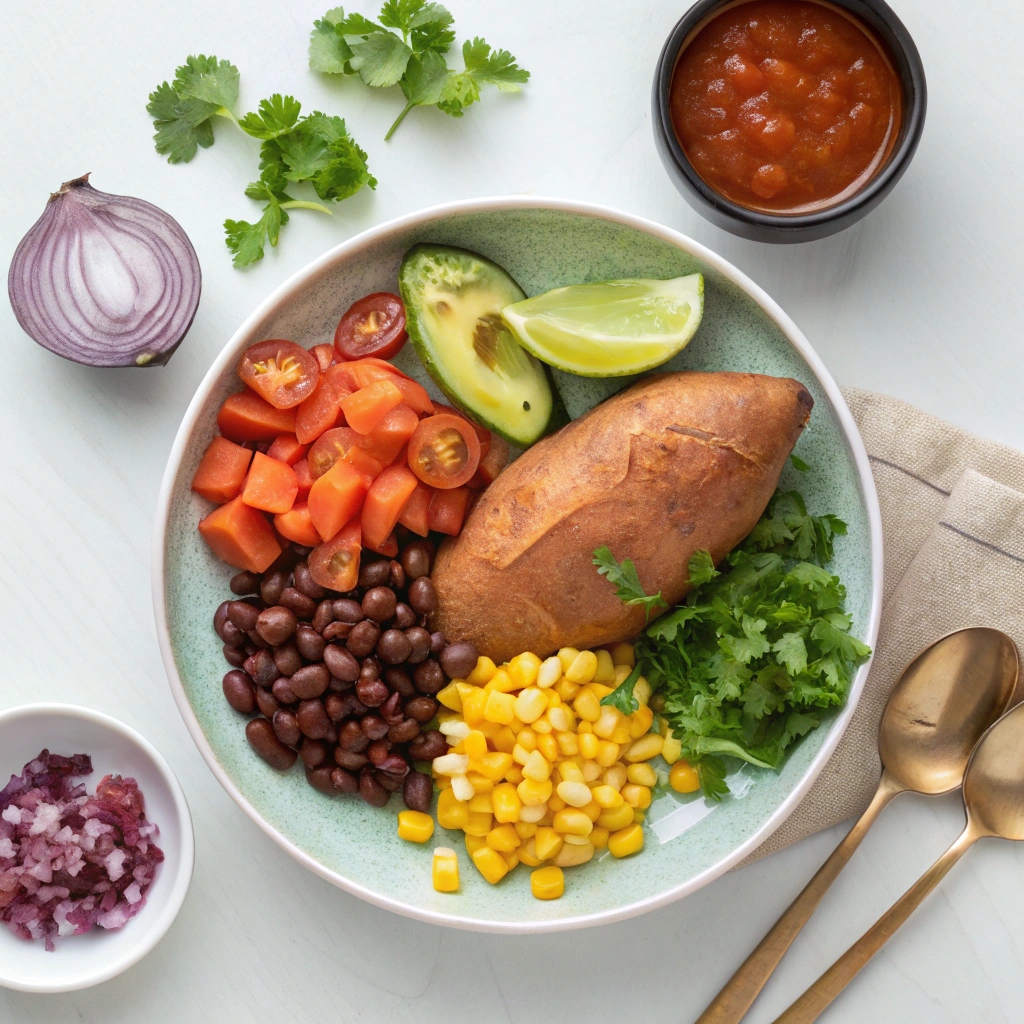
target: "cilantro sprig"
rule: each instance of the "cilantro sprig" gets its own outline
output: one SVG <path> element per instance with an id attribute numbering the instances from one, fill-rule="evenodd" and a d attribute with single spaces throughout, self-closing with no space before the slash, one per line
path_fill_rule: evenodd
<path id="1" fill-rule="evenodd" d="M 314 24 L 309 47 L 309 67 L 318 72 L 358 77 L 370 88 L 400 87 L 407 102 L 385 136 L 387 141 L 411 110 L 418 106 L 434 106 L 452 117 L 462 117 L 466 108 L 479 100 L 481 87 L 494 84 L 502 92 L 518 92 L 530 76 L 528 71 L 519 67 L 511 52 L 491 48 L 481 37 L 466 41 L 462 46 L 463 70 L 451 69 L 444 58 L 455 41 L 452 15 L 442 4 L 420 0 L 387 0 L 381 9 L 377 23 L 356 12 L 346 15 L 342 7 L 333 8 Z"/>
<path id="2" fill-rule="evenodd" d="M 296 198 L 287 190 L 297 185 L 308 185 L 321 201 L 336 202 L 352 196 L 365 185 L 375 189 L 377 182 L 368 170 L 367 155 L 348 134 L 344 120 L 316 111 L 302 117 L 300 103 L 291 95 L 274 94 L 258 104 L 257 110 L 238 119 L 231 110 L 238 98 L 239 70 L 227 61 L 201 55 L 191 56 L 176 71 L 173 83 L 163 82 L 151 95 L 147 110 L 154 119 L 156 149 L 172 163 L 189 162 L 201 147 L 213 145 L 213 118 L 224 117 L 247 135 L 260 141 L 260 177 L 245 188 L 245 196 L 264 204 L 261 217 L 253 222 L 229 219 L 224 222 L 226 241 L 236 267 L 245 267 L 263 258 L 266 245 L 277 246 L 281 228 L 289 221 L 289 210 L 306 209 L 331 214 L 330 208 L 311 199 Z"/>
<path id="3" fill-rule="evenodd" d="M 644 607 L 647 617 L 657 606 L 667 606 L 660 593 L 648 596 L 643 588 L 633 561 L 628 558 L 619 563 L 606 545 L 594 550 L 593 561 L 599 574 L 605 576 L 616 589 L 616 594 L 622 602 L 628 605 L 638 605 Z"/>

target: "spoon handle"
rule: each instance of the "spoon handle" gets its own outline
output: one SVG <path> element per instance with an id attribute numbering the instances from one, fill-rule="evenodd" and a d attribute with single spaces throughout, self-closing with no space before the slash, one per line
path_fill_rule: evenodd
<path id="1" fill-rule="evenodd" d="M 774 1024 L 809 1024 L 815 1020 L 908 918 L 938 884 L 966 851 L 981 836 L 969 825 L 949 848 L 895 904 L 774 1022 Z"/>
<path id="2" fill-rule="evenodd" d="M 869 806 L 847 835 L 705 1010 L 695 1024 L 739 1024 L 792 943 L 812 914 L 831 885 L 845 866 L 884 807 L 898 794 L 905 791 L 905 787 L 887 772 L 883 772 L 878 788 Z"/>

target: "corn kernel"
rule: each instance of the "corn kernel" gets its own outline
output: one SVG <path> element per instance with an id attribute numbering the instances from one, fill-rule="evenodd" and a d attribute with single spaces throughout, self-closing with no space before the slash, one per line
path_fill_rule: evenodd
<path id="1" fill-rule="evenodd" d="M 601 706 L 598 719 L 593 722 L 593 731 L 595 735 L 603 739 L 610 739 L 617 726 L 622 718 L 621 712 L 617 708 L 610 706 Z"/>
<path id="2" fill-rule="evenodd" d="M 517 850 L 520 862 L 531 867 L 537 867 L 543 863 L 541 859 L 537 857 L 535 847 L 535 841 L 533 837 L 529 837 Z"/>
<path id="3" fill-rule="evenodd" d="M 590 845 L 590 841 L 589 836 L 584 836 L 568 833 L 563 835 L 563 841 L 568 844 L 573 845 L 578 845 L 582 846 L 586 845 Z"/>
<path id="4" fill-rule="evenodd" d="M 479 813 L 485 813 L 489 815 L 493 812 L 491 792 L 485 793 L 476 793 L 468 802 L 468 806 L 470 814 Z"/>
<path id="5" fill-rule="evenodd" d="M 682 749 L 680 740 L 672 734 L 670 728 L 665 735 L 665 741 L 662 750 L 662 758 L 671 766 L 678 762 L 682 755 Z"/>
<path id="6" fill-rule="evenodd" d="M 436 774 L 449 776 L 464 775 L 468 768 L 469 760 L 468 756 L 461 754 L 449 753 L 435 758 L 432 763 L 433 770 Z"/>
<path id="7" fill-rule="evenodd" d="M 634 738 L 631 733 L 631 724 L 628 719 L 622 717 L 608 738 L 621 747 L 628 746 L 632 739 Z"/>
<path id="8" fill-rule="evenodd" d="M 546 735 L 550 735 L 553 731 L 552 727 L 546 716 L 539 719 L 532 724 L 534 732 L 539 736 L 543 734 Z"/>
<path id="9" fill-rule="evenodd" d="M 503 693 L 511 693 L 519 688 L 505 667 L 500 667 L 495 673 L 487 684 L 485 688 L 489 690 L 496 690 Z"/>
<path id="10" fill-rule="evenodd" d="M 501 725 L 507 725 L 515 719 L 514 705 L 515 699 L 511 694 L 495 690 L 488 691 L 484 712 L 485 720 Z"/>
<path id="11" fill-rule="evenodd" d="M 502 779 L 513 764 L 512 754 L 498 751 L 489 751 L 475 762 L 471 762 L 471 766 L 488 779 L 495 783 Z"/>
<path id="12" fill-rule="evenodd" d="M 491 739 L 491 744 L 497 752 L 506 753 L 511 754 L 517 740 L 515 734 L 509 726 L 501 726 L 498 731 Z"/>
<path id="13" fill-rule="evenodd" d="M 487 739 L 481 731 L 477 730 L 471 730 L 464 739 L 464 747 L 466 755 L 472 760 L 477 760 L 488 751 Z"/>
<path id="14" fill-rule="evenodd" d="M 581 781 L 563 781 L 556 787 L 556 792 L 566 805 L 577 808 L 586 806 L 591 800 L 591 792 L 588 786 Z"/>
<path id="15" fill-rule="evenodd" d="M 653 713 L 649 707 L 645 705 L 641 705 L 639 709 L 630 716 L 629 727 L 630 725 L 630 738 L 635 739 L 640 738 L 649 731 L 653 723 Z"/>
<path id="16" fill-rule="evenodd" d="M 555 865 L 561 867 L 572 867 L 587 863 L 594 856 L 594 847 L 592 843 L 588 842 L 580 845 L 572 844 L 564 844 L 552 860 Z"/>
<path id="17" fill-rule="evenodd" d="M 520 862 L 517 849 L 512 851 L 506 852 L 501 854 L 505 861 L 508 871 L 512 871 Z"/>
<path id="18" fill-rule="evenodd" d="M 603 700 L 607 696 L 614 692 L 614 687 L 608 686 L 596 681 L 589 682 L 585 687 L 595 694 L 599 701 Z"/>
<path id="19" fill-rule="evenodd" d="M 477 728 L 485 737 L 489 739 L 495 735 L 503 726 L 485 719 L 485 720 L 478 724 Z"/>
<path id="20" fill-rule="evenodd" d="M 499 728 L 507 728 L 516 738 L 520 731 L 529 728 L 526 724 L 521 722 L 517 719 L 515 719 L 506 726 L 502 726 Z"/>
<path id="21" fill-rule="evenodd" d="M 610 654 L 607 650 L 602 649 L 595 652 L 597 660 L 597 666 L 594 677 L 594 681 L 604 683 L 610 683 L 614 681 L 615 675 L 615 669 L 613 661 Z"/>
<path id="22" fill-rule="evenodd" d="M 578 737 L 579 754 L 586 760 L 593 760 L 596 756 L 599 748 L 600 740 L 592 733 L 582 733 Z"/>
<path id="23" fill-rule="evenodd" d="M 463 696 L 463 706 L 462 713 L 466 723 L 472 727 L 478 727 L 484 720 L 484 710 L 489 694 L 488 692 L 480 689 L 474 689 L 472 693 Z"/>
<path id="24" fill-rule="evenodd" d="M 457 721 L 439 722 L 439 730 L 446 738 L 451 747 L 464 744 L 465 737 L 469 734 L 471 730 L 469 725 L 465 721 L 459 720 Z"/>
<path id="25" fill-rule="evenodd" d="M 524 804 L 520 811 L 520 821 L 528 823 L 539 824 L 548 813 L 547 802 L 545 801 L 537 804 L 529 805 Z"/>
<path id="26" fill-rule="evenodd" d="M 554 815 L 553 828 L 560 833 L 570 833 L 583 836 L 589 835 L 593 827 L 593 823 L 587 815 L 575 808 L 567 808 L 558 812 Z"/>
<path id="27" fill-rule="evenodd" d="M 483 686 L 492 678 L 497 669 L 493 660 L 485 656 L 479 656 L 475 668 L 466 676 L 466 682 L 478 686 Z"/>
<path id="28" fill-rule="evenodd" d="M 457 800 L 469 802 L 475 794 L 475 790 L 472 784 L 465 775 L 452 776 L 451 783 L 451 790 Z"/>
<path id="29" fill-rule="evenodd" d="M 540 781 L 527 778 L 517 786 L 517 792 L 524 806 L 546 804 L 552 793 L 553 787 L 550 778 Z"/>
<path id="30" fill-rule="evenodd" d="M 538 827 L 551 827 L 552 825 L 555 812 L 546 803 L 544 815 L 537 821 Z"/>
<path id="31" fill-rule="evenodd" d="M 461 712 L 462 708 L 462 699 L 458 689 L 459 682 L 453 680 L 434 696 L 442 705 L 457 712 Z"/>
<path id="32" fill-rule="evenodd" d="M 579 753 L 579 741 L 576 734 L 571 732 L 558 732 L 555 737 L 560 753 L 567 758 Z"/>
<path id="33" fill-rule="evenodd" d="M 577 694 L 580 688 L 580 684 L 568 680 L 563 677 L 555 686 L 555 691 L 562 700 L 567 702 L 573 699 Z"/>
<path id="34" fill-rule="evenodd" d="M 539 688 L 546 689 L 554 686 L 559 680 L 563 673 L 563 668 L 560 660 L 556 655 L 548 658 L 540 665 L 537 675 L 536 684 Z"/>
<path id="35" fill-rule="evenodd" d="M 596 757 L 593 759 L 603 768 L 608 768 L 615 764 L 619 757 L 620 752 L 620 748 L 619 744 L 606 740 L 600 740 Z"/>
<path id="36" fill-rule="evenodd" d="M 486 846 L 475 851 L 472 855 L 473 862 L 483 877 L 491 884 L 497 884 L 508 872 L 508 866 L 504 858 L 496 851 Z"/>
<path id="37" fill-rule="evenodd" d="M 522 768 L 519 764 L 514 764 L 506 773 L 504 779 L 508 782 L 516 786 L 523 781 Z"/>
<path id="38" fill-rule="evenodd" d="M 451 778 L 446 776 L 439 776 L 434 779 L 435 787 L 440 791 L 451 789 Z"/>
<path id="39" fill-rule="evenodd" d="M 568 710 L 562 705 L 550 707 L 547 712 L 547 718 L 553 729 L 558 732 L 563 732 L 571 728 L 571 722 Z"/>
<path id="40" fill-rule="evenodd" d="M 643 676 L 639 676 L 634 685 L 633 696 L 642 707 L 647 707 L 652 693 L 652 687 L 648 680 Z"/>
<path id="41" fill-rule="evenodd" d="M 612 809 L 622 805 L 624 801 L 622 796 L 618 790 L 607 784 L 603 784 L 594 788 L 592 794 L 594 801 L 603 809 Z"/>
<path id="42" fill-rule="evenodd" d="M 545 695 L 549 709 L 555 707 L 562 707 L 564 706 L 561 698 L 555 689 L 548 689 L 543 691 Z"/>
<path id="43" fill-rule="evenodd" d="M 478 836 L 486 836 L 493 826 L 493 820 L 491 811 L 474 811 L 470 808 L 468 816 L 468 821 L 463 830 L 467 835 Z"/>
<path id="44" fill-rule="evenodd" d="M 432 862 L 432 883 L 435 890 L 441 892 L 453 892 L 459 889 L 459 875 L 457 854 L 453 849 L 445 847 L 434 848 Z"/>
<path id="45" fill-rule="evenodd" d="M 591 651 L 580 651 L 567 668 L 563 663 L 565 678 L 571 682 L 586 683 L 593 679 L 597 669 L 597 656 Z"/>
<path id="46" fill-rule="evenodd" d="M 523 770 L 524 778 L 536 782 L 542 782 L 548 779 L 551 773 L 551 764 L 538 749 L 529 754 L 527 761 L 523 766 Z"/>
<path id="47" fill-rule="evenodd" d="M 588 816 L 592 822 L 596 822 L 599 816 L 603 813 L 603 809 L 593 800 L 581 809 L 582 813 Z"/>
<path id="48" fill-rule="evenodd" d="M 650 764 L 643 762 L 629 765 L 627 769 L 627 777 L 629 782 L 652 788 L 657 785 L 658 779 L 657 774 Z"/>
<path id="49" fill-rule="evenodd" d="M 621 806 L 603 811 L 596 821 L 597 826 L 605 828 L 612 832 L 617 831 L 634 822 L 634 807 L 624 802 Z"/>
<path id="50" fill-rule="evenodd" d="M 566 805 L 564 801 L 554 792 L 548 801 L 548 808 L 555 812 L 562 810 Z"/>
<path id="51" fill-rule="evenodd" d="M 658 733 L 649 733 L 636 740 L 627 748 L 624 754 L 624 759 L 629 762 L 646 761 L 660 753 L 664 743 L 664 738 Z"/>
<path id="52" fill-rule="evenodd" d="M 579 766 L 574 761 L 566 760 L 559 763 L 558 768 L 558 773 L 560 778 L 563 782 L 578 783 L 583 783 L 583 775 Z"/>
<path id="53" fill-rule="evenodd" d="M 547 700 L 542 690 L 535 687 L 529 686 L 521 691 L 515 700 L 514 705 L 515 715 L 523 722 L 529 724 L 536 722 L 547 710 Z"/>
<path id="54" fill-rule="evenodd" d="M 491 796 L 492 810 L 496 820 L 500 823 L 516 823 L 519 819 L 522 804 L 515 787 L 511 783 L 503 782 L 496 786 Z"/>
<path id="55" fill-rule="evenodd" d="M 606 849 L 608 840 L 610 834 L 608 829 L 595 825 L 590 835 L 589 839 L 596 850 Z"/>
<path id="56" fill-rule="evenodd" d="M 632 669 L 628 666 L 616 666 L 614 684 L 617 688 L 628 678 L 632 671 Z"/>
<path id="57" fill-rule="evenodd" d="M 398 814 L 398 826 L 397 833 L 400 838 L 417 843 L 425 843 L 432 837 L 434 830 L 434 820 L 429 814 L 412 810 L 404 810 Z"/>
<path id="58" fill-rule="evenodd" d="M 525 840 L 534 836 L 538 828 L 537 824 L 520 821 L 516 821 L 513 826 L 517 834 L 521 840 Z"/>
<path id="59" fill-rule="evenodd" d="M 531 652 L 525 652 L 511 659 L 507 667 L 507 672 L 513 680 L 517 689 L 532 687 L 536 681 L 541 663 L 540 659 Z"/>
<path id="60" fill-rule="evenodd" d="M 456 679 L 450 684 L 455 686 L 459 697 L 460 703 L 465 700 L 467 696 L 473 692 L 477 688 L 468 682 Z"/>
<path id="61" fill-rule="evenodd" d="M 534 837 L 534 847 L 537 857 L 541 860 L 546 860 L 556 855 L 563 843 L 562 837 L 551 827 L 539 827 Z"/>
<path id="62" fill-rule="evenodd" d="M 556 738 L 551 734 L 542 734 L 537 737 L 537 751 L 549 762 L 553 764 L 559 760 L 559 748 Z"/>
<path id="63" fill-rule="evenodd" d="M 447 742 L 449 743 L 449 753 L 460 755 L 464 755 L 464 744 L 461 739 L 453 743 L 453 738 L 448 738 Z"/>
<path id="64" fill-rule="evenodd" d="M 484 836 L 477 836 L 466 834 L 464 837 L 466 849 L 470 856 L 479 849 L 486 847 L 486 840 Z"/>
<path id="65" fill-rule="evenodd" d="M 532 872 L 530 877 L 531 885 L 531 890 L 535 898 L 543 900 L 559 899 L 564 894 L 564 874 L 558 866 L 546 866 Z"/>
<path id="66" fill-rule="evenodd" d="M 572 664 L 580 652 L 576 648 L 564 647 L 557 652 L 557 656 L 561 664 L 563 673 L 564 674 Z"/>
<path id="67" fill-rule="evenodd" d="M 617 666 L 627 666 L 631 671 L 635 664 L 635 655 L 633 646 L 628 643 L 620 643 L 615 645 L 611 652 L 612 662 Z"/>
<path id="68" fill-rule="evenodd" d="M 590 690 L 582 690 L 573 702 L 573 709 L 580 718 L 591 723 L 596 723 L 601 717 L 601 706 L 596 696 Z"/>
<path id="69" fill-rule="evenodd" d="M 513 851 L 521 844 L 521 840 L 512 825 L 506 823 L 495 827 L 486 835 L 486 841 L 488 846 L 500 853 L 505 853 Z"/>
<path id="70" fill-rule="evenodd" d="M 517 735 L 517 743 L 529 753 L 537 748 L 537 735 L 530 727 L 523 727 Z"/>
<path id="71" fill-rule="evenodd" d="M 669 773 L 669 783 L 673 790 L 682 793 L 691 793 L 697 791 L 700 787 L 699 775 L 694 767 L 687 760 L 679 759 L 671 767 Z"/>
<path id="72" fill-rule="evenodd" d="M 583 775 L 584 782 L 592 782 L 597 780 L 602 775 L 602 766 L 595 761 L 591 760 L 587 760 L 583 764 L 581 768 Z"/>
<path id="73" fill-rule="evenodd" d="M 628 780 L 628 772 L 625 766 L 619 762 L 605 770 L 601 777 L 603 782 L 617 791 L 621 790 Z"/>
<path id="74" fill-rule="evenodd" d="M 637 824 L 632 824 L 609 835 L 607 843 L 609 852 L 618 859 L 638 852 L 643 849 L 644 841 L 642 828 Z"/>
<path id="75" fill-rule="evenodd" d="M 626 803 L 636 809 L 643 810 L 650 806 L 651 800 L 651 790 L 646 786 L 629 783 L 623 787 L 621 795 Z"/>

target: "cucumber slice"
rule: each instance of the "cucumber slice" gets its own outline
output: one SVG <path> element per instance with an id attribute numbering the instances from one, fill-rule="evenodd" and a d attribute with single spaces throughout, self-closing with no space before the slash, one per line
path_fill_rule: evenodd
<path id="1" fill-rule="evenodd" d="M 538 440 L 546 429 L 554 406 L 551 387 L 544 365 L 519 346 L 500 315 L 503 307 L 526 298 L 523 290 L 501 267 L 473 252 L 449 246 L 418 244 L 405 254 L 399 272 L 399 288 L 406 308 L 407 330 L 415 350 L 432 378 L 453 404 L 515 446 L 526 447 Z"/>

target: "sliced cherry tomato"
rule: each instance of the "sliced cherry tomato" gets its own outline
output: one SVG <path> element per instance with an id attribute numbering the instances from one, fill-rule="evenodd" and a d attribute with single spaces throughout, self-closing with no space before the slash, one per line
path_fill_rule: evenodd
<path id="1" fill-rule="evenodd" d="M 296 406 L 311 395 L 316 388 L 320 375 L 320 368 L 316 356 L 291 341 L 274 339 L 262 342 L 247 349 L 238 367 L 238 374 L 242 381 L 277 409 L 288 409 Z"/>
<path id="2" fill-rule="evenodd" d="M 334 359 L 334 350 L 332 345 L 324 343 L 313 346 L 309 351 L 316 357 L 321 372 L 325 371 L 331 366 Z"/>
<path id="3" fill-rule="evenodd" d="M 357 517 L 345 526 L 338 534 L 329 541 L 318 546 L 309 554 L 308 565 L 313 579 L 323 587 L 344 593 L 355 588 L 358 580 L 361 546 L 361 526 Z"/>
<path id="4" fill-rule="evenodd" d="M 326 431 L 338 425 L 342 421 L 341 400 L 355 391 L 356 387 L 343 366 L 333 366 L 323 373 L 317 386 L 313 393 L 301 403 L 296 412 L 295 430 L 299 441 L 304 444 L 314 441 Z"/>
<path id="5" fill-rule="evenodd" d="M 436 488 L 450 489 L 462 486 L 472 478 L 480 462 L 480 442 L 470 423 L 460 416 L 443 413 L 421 420 L 409 442 L 408 455 L 409 467 L 423 483 Z"/>
<path id="6" fill-rule="evenodd" d="M 486 455 L 491 443 L 492 435 L 491 431 L 475 422 L 459 410 L 445 404 L 431 401 L 433 414 L 447 413 L 465 419 L 472 427 L 476 433 L 481 445 L 481 460 Z"/>
<path id="7" fill-rule="evenodd" d="M 369 356 L 385 359 L 393 357 L 402 347 L 407 339 L 405 310 L 401 299 L 393 294 L 381 292 L 366 296 L 352 305 L 340 320 L 335 333 L 334 344 L 339 359 L 354 360 Z"/>
<path id="8" fill-rule="evenodd" d="M 351 464 L 366 479 L 367 487 L 383 468 L 384 464 L 370 453 L 366 451 L 360 442 L 365 439 L 349 427 L 339 427 L 328 431 L 320 437 L 311 449 L 307 460 L 313 479 L 317 479 L 331 469 L 337 461 L 342 460 Z"/>

